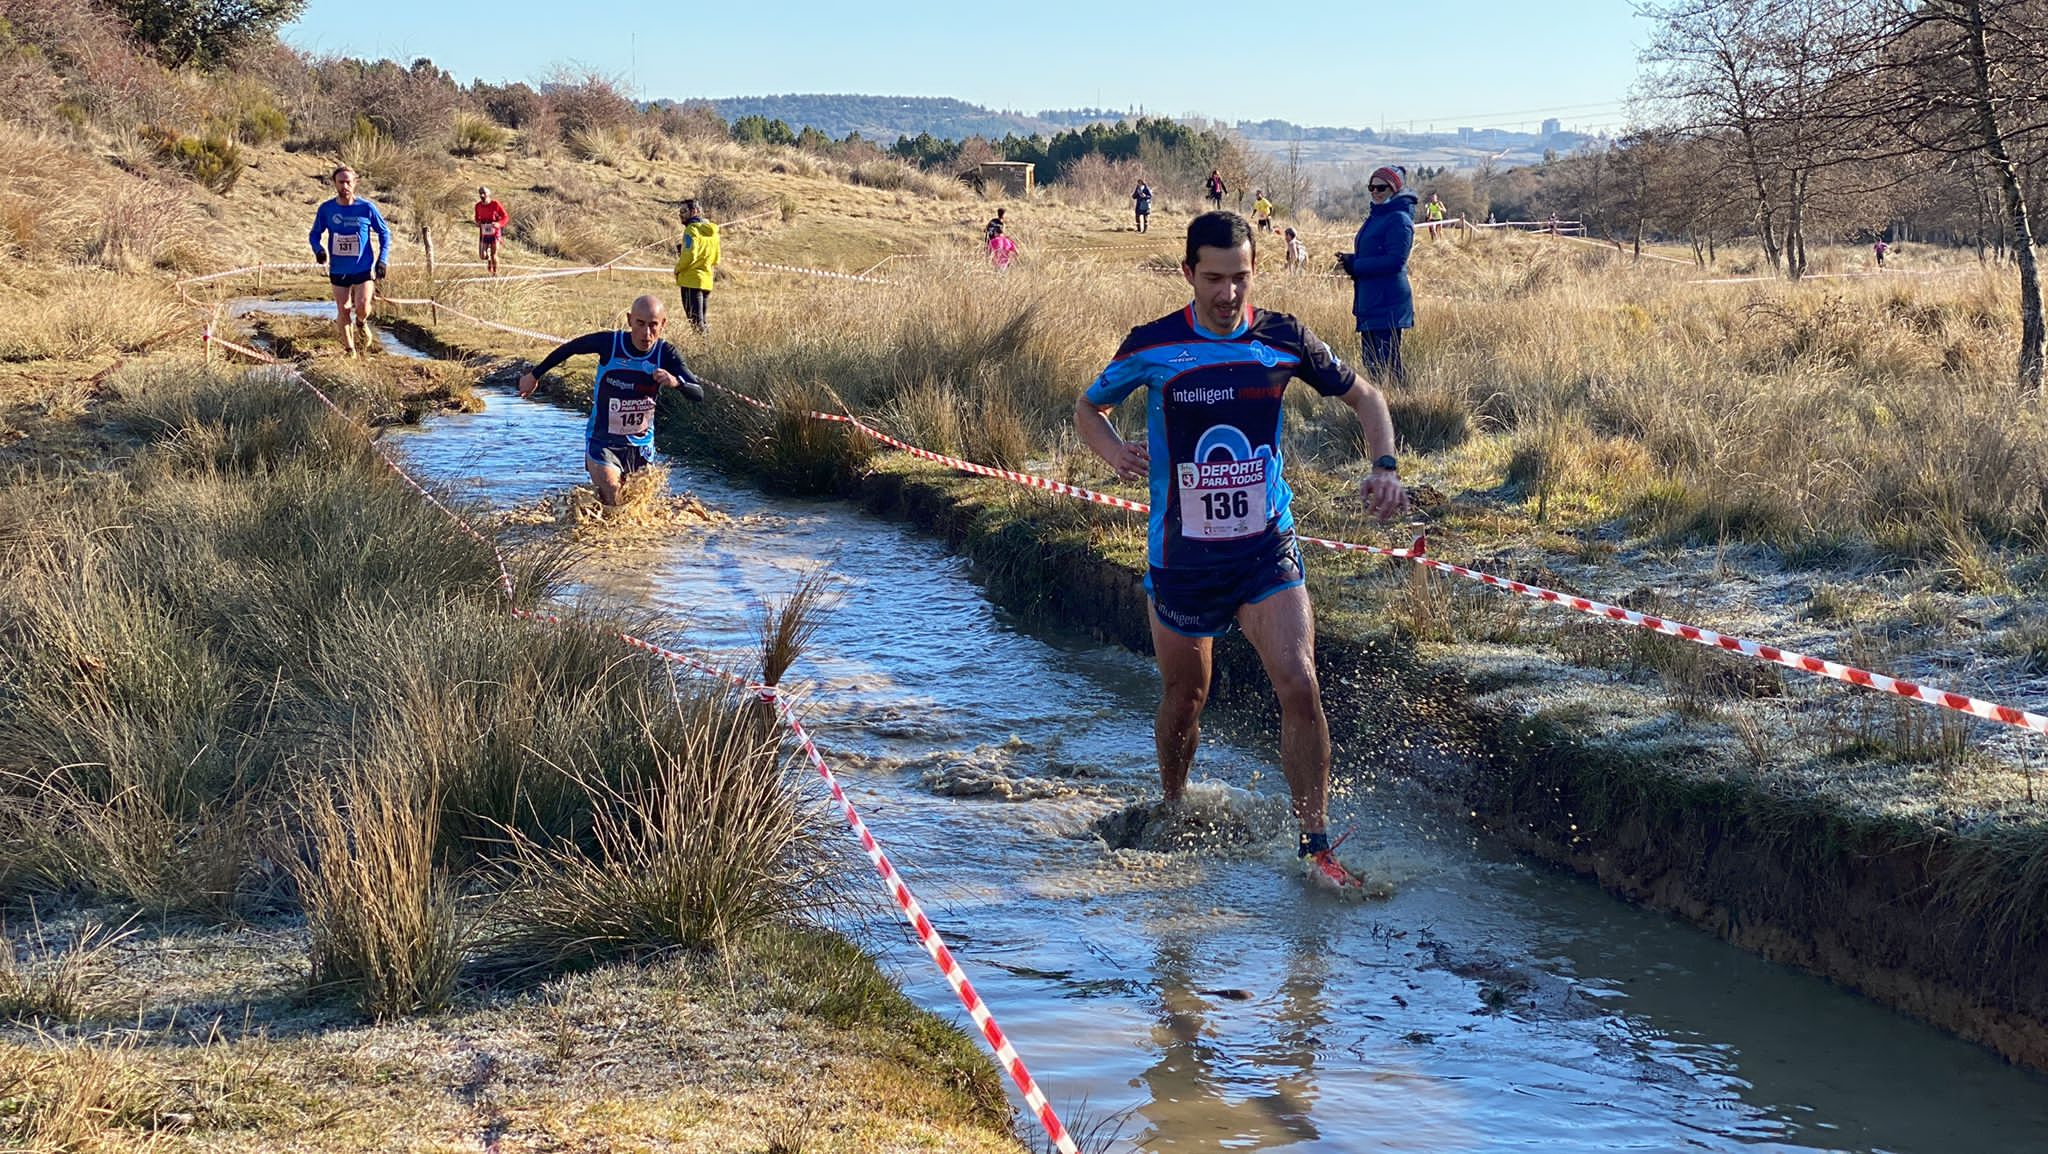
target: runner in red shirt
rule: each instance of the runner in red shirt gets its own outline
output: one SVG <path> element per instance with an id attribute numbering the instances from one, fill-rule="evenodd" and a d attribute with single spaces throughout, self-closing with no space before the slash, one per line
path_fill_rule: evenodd
<path id="1" fill-rule="evenodd" d="M 486 261 L 490 275 L 497 275 L 497 252 L 502 231 L 509 220 L 507 211 L 499 201 L 491 198 L 488 188 L 480 187 L 478 191 L 479 198 L 473 209 L 474 219 L 479 231 L 479 259 Z"/>

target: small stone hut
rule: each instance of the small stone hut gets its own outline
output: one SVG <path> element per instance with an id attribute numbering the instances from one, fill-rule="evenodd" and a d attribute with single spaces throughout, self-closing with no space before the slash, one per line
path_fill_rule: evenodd
<path id="1" fill-rule="evenodd" d="M 976 171 L 978 185 L 985 194 L 999 191 L 1003 195 L 1013 198 L 1024 198 L 1030 196 L 1035 186 L 1035 165 L 1030 162 L 1004 161 L 985 161 L 978 165 Z"/>

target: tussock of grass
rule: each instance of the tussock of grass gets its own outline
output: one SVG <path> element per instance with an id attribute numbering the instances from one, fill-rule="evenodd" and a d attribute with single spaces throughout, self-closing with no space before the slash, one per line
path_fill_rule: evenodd
<path id="1" fill-rule="evenodd" d="M 0 634 L 23 641 L 0 654 L 0 748 L 8 750 L 0 822 L 41 836 L 9 841 L 0 868 L 13 893 L 72 887 L 165 909 L 220 913 L 287 898 L 259 863 L 281 854 L 308 922 L 314 986 L 342 992 L 373 1019 L 437 1008 L 451 998 L 479 923 L 457 900 L 463 877 L 515 879 L 500 946 L 543 966 L 682 945 L 718 945 L 766 922 L 801 917 L 821 895 L 816 825 L 784 778 L 776 726 L 718 691 L 674 684 L 672 671 L 617 644 L 618 631 L 659 636 L 653 625 L 570 614 L 562 627 L 515 620 L 499 606 L 492 554 L 391 476 L 361 430 L 267 370 L 223 378 L 183 370 L 124 381 L 108 417 L 146 442 L 126 473 L 14 487 L 1 499 Z M 563 555 L 544 544 L 513 556 L 521 598 L 544 594 L 560 576 Z M 816 582 L 781 615 L 781 658 L 792 660 L 814 622 Z M 377 399 L 336 387 L 344 403 L 369 408 Z"/>
<path id="2" fill-rule="evenodd" d="M 440 783 L 411 765 L 372 761 L 343 768 L 337 783 L 313 779 L 300 788 L 306 799 L 300 812 L 309 855 L 291 868 L 311 933 L 312 986 L 345 990 L 364 1014 L 374 1019 L 442 1008 L 453 992 L 464 959 L 472 924 L 461 910 L 453 880 L 436 862 L 442 800 Z"/>
<path id="3" fill-rule="evenodd" d="M 27 958 L 19 957 L 14 940 L 0 925 L 0 1018 L 21 1022 L 45 1019 L 55 1022 L 78 1022 L 95 1008 L 96 986 L 101 973 L 113 961 L 107 955 L 130 931 L 107 931 L 101 923 L 90 920 L 77 929 L 67 942 L 52 940 L 54 934 L 32 915 L 31 930 L 22 944 Z M 0 1089 L 0 1101 L 5 1099 L 4 1089 Z"/>
<path id="4" fill-rule="evenodd" d="M 492 944 L 501 964 L 528 971 L 676 948 L 714 947 L 760 926 L 795 918 L 819 900 L 826 856 L 818 817 L 801 806 L 782 766 L 780 732 L 727 692 L 698 686 L 666 701 L 648 700 L 636 707 L 654 763 L 636 774 L 601 776 L 594 770 L 572 771 L 569 781 L 589 802 L 588 834 L 547 844 L 513 830 L 508 865 L 517 876 L 502 907 L 501 928 Z"/>
<path id="5" fill-rule="evenodd" d="M 812 640 L 823 623 L 834 580 L 827 570 L 818 568 L 805 575 L 789 593 L 777 603 L 763 605 L 758 623 L 761 653 L 761 684 L 776 686 Z"/>
<path id="6" fill-rule="evenodd" d="M 75 271 L 57 275 L 28 293 L 0 292 L 0 361 L 74 360 L 140 350 L 191 324 L 193 318 L 159 282 L 96 271 Z"/>

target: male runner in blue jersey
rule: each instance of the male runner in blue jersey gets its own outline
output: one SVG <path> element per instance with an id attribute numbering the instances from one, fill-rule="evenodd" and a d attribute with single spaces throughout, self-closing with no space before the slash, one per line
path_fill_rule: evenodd
<path id="1" fill-rule="evenodd" d="M 336 324 L 345 352 L 351 356 L 356 353 L 355 328 L 360 326 L 365 353 L 373 348 L 369 326 L 374 281 L 385 277 L 391 240 L 387 224 L 372 201 L 355 197 L 356 173 L 345 165 L 330 174 L 337 195 L 319 205 L 309 239 L 315 260 L 328 266 L 337 310 Z M 369 240 L 373 230 L 378 241 L 373 251 Z"/>
<path id="2" fill-rule="evenodd" d="M 1235 622 L 1254 644 L 1282 707 L 1281 762 L 1300 829 L 1299 854 L 1310 882 L 1341 890 L 1363 885 L 1330 853 L 1326 808 L 1332 748 L 1313 661 L 1313 617 L 1295 537 L 1281 450 L 1282 396 L 1294 377 L 1353 409 L 1374 463 L 1359 487 L 1367 510 L 1384 521 L 1404 510 L 1408 497 L 1396 470 L 1395 435 L 1384 397 L 1291 315 L 1253 310 L 1250 300 L 1256 257 L 1254 232 L 1237 213 L 1213 211 L 1195 218 L 1187 232 L 1183 271 L 1195 294 L 1186 308 L 1132 330 L 1107 368 L 1074 405 L 1080 438 L 1127 480 L 1149 479 L 1151 496 L 1146 587 L 1153 613 L 1151 630 L 1164 685 L 1154 736 L 1166 800 L 1180 800 L 1198 744 L 1199 719 L 1210 686 L 1213 642 Z M 1140 387 L 1148 390 L 1147 442 L 1125 442 L 1106 418 L 1111 409 Z"/>
<path id="3" fill-rule="evenodd" d="M 596 331 L 561 344 L 518 380 L 519 396 L 528 397 L 538 388 L 539 378 L 571 356 L 589 354 L 600 358 L 593 386 L 593 404 L 586 428 L 586 467 L 604 508 L 617 506 L 624 478 L 647 464 L 654 437 L 653 426 L 657 395 L 662 388 L 676 388 L 695 402 L 703 399 L 703 385 L 686 367 L 679 353 L 660 337 L 666 322 L 665 307 L 658 296 L 644 295 L 635 299 L 628 313 L 628 331 Z"/>

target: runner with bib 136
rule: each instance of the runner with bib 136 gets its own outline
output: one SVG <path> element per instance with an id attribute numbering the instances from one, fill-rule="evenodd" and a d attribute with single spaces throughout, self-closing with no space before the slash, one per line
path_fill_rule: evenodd
<path id="1" fill-rule="evenodd" d="M 1188 228 L 1182 272 L 1195 293 L 1189 306 L 1130 331 L 1115 357 L 1075 405 L 1076 432 L 1126 480 L 1147 479 L 1151 492 L 1146 586 L 1152 609 L 1151 631 L 1164 686 L 1154 732 L 1165 800 L 1175 805 L 1183 795 L 1199 738 L 1199 720 L 1211 681 L 1214 639 L 1236 624 L 1256 648 L 1282 709 L 1281 761 L 1300 831 L 1298 854 L 1311 885 L 1356 891 L 1363 884 L 1334 857 L 1326 826 L 1331 747 L 1313 657 L 1313 618 L 1294 532 L 1281 443 L 1282 401 L 1289 380 L 1298 379 L 1353 409 L 1374 462 L 1359 487 L 1366 509 L 1384 522 L 1408 505 L 1394 456 L 1395 434 L 1384 397 L 1291 315 L 1253 310 L 1250 300 L 1257 246 L 1251 226 L 1235 212 L 1208 212 L 1196 218 Z M 1125 441 L 1106 418 L 1111 409 L 1140 388 L 1147 390 L 1147 440 Z"/>
<path id="2" fill-rule="evenodd" d="M 629 310 L 627 331 L 596 331 L 561 344 L 518 380 L 519 396 L 528 397 L 538 388 L 539 378 L 571 356 L 587 354 L 600 357 L 593 388 L 592 408 L 586 427 L 586 467 L 603 506 L 617 506 L 624 478 L 648 464 L 654 438 L 654 418 L 660 389 L 675 388 L 695 402 L 703 399 L 703 385 L 686 367 L 679 353 L 661 337 L 666 322 L 665 307 L 658 296 L 644 295 L 636 299 Z"/>

